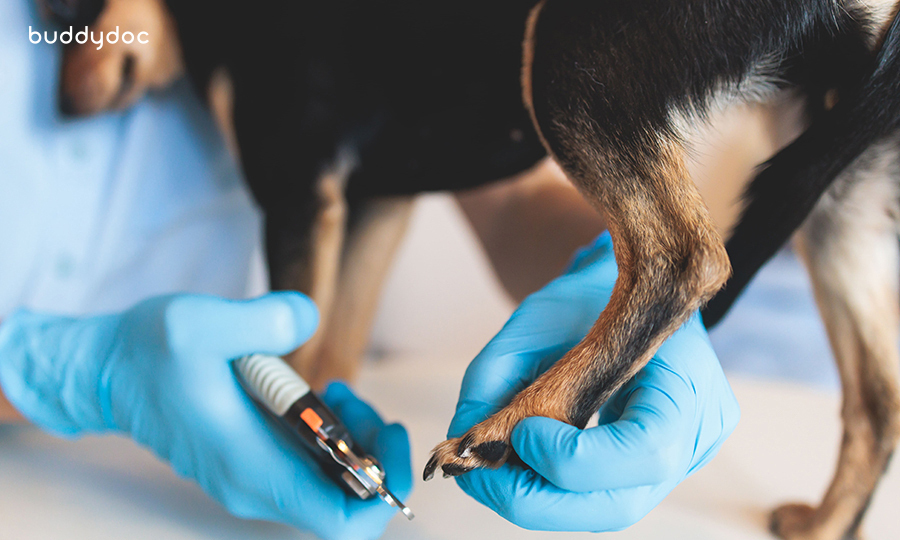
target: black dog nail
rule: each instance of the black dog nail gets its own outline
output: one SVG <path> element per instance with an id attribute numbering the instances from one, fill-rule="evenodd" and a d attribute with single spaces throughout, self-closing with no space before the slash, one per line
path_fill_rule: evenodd
<path id="1" fill-rule="evenodd" d="M 441 467 L 446 477 L 447 476 L 459 476 L 463 474 L 472 470 L 472 467 L 465 467 L 460 465 L 454 464 L 446 464 Z"/>
<path id="2" fill-rule="evenodd" d="M 437 465 L 437 455 L 432 455 L 425 467 L 423 474 L 423 480 L 428 481 L 433 478 Z"/>

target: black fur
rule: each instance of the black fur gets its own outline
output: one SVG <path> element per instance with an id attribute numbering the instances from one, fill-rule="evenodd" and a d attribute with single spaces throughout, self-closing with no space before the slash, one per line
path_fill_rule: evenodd
<path id="1" fill-rule="evenodd" d="M 519 173 L 545 156 L 520 98 L 520 46 L 526 17 L 536 0 L 463 1 L 450 3 L 329 1 L 325 2 L 171 0 L 190 76 L 204 94 L 213 70 L 228 67 L 237 85 L 235 118 L 242 161 L 250 187 L 266 214 L 270 266 L 278 269 L 308 250 L 308 231 L 316 209 L 314 181 L 344 143 L 356 146 L 360 161 L 346 188 L 349 199 L 471 187 Z M 568 24 L 570 39 L 593 38 L 597 55 L 588 67 L 559 62 L 563 68 L 589 70 L 606 92 L 584 93 L 603 132 L 639 172 L 652 134 L 669 131 L 668 117 L 671 107 L 702 115 L 718 83 L 739 83 L 754 65 L 775 58 L 774 76 L 807 92 L 815 106 L 826 88 L 841 88 L 842 104 L 826 115 L 812 106 L 813 129 L 771 161 L 749 189 L 750 204 L 728 245 L 735 276 L 703 313 L 708 325 L 717 322 L 752 276 L 798 226 L 830 181 L 896 119 L 894 37 L 878 61 L 882 68 L 862 91 L 858 83 L 870 73 L 873 60 L 866 55 L 854 17 L 830 0 L 696 0 L 677 2 L 666 0 L 571 0 L 556 3 L 579 6 L 585 16 Z M 546 96 L 534 96 L 539 107 Z"/>
<path id="2" fill-rule="evenodd" d="M 188 71 L 197 88 L 204 94 L 214 69 L 228 68 L 236 85 L 235 121 L 242 164 L 250 186 L 267 217 L 270 267 L 278 268 L 303 254 L 316 206 L 314 183 L 322 169 L 332 163 L 340 145 L 354 145 L 360 161 L 347 186 L 348 199 L 473 187 L 519 173 L 546 156 L 520 98 L 521 43 L 527 15 L 536 0 L 501 0 L 485 3 L 468 0 L 450 3 L 336 1 L 324 2 L 173 0 L 168 4 L 177 22 Z"/>
<path id="3" fill-rule="evenodd" d="M 575 59 L 549 58 L 561 70 L 580 70 L 590 74 L 585 88 L 571 88 L 567 99 L 588 101 L 592 122 L 602 127 L 596 132 L 604 146 L 616 147 L 619 155 L 642 157 L 648 146 L 653 148 L 658 133 L 674 137 L 669 120 L 672 109 L 703 116 L 709 99 L 722 84 L 735 85 L 745 79 L 755 65 L 769 64 L 773 70 L 764 74 L 772 78 L 785 74 L 786 60 L 811 53 L 811 49 L 834 39 L 850 21 L 830 0 L 695 0 L 675 2 L 664 0 L 636 0 L 628 2 L 586 0 L 549 2 L 541 16 L 540 26 L 566 28 L 557 35 L 571 44 L 549 44 L 550 49 L 578 50 L 588 38 L 592 50 L 588 65 L 577 64 Z M 546 96 L 534 94 L 535 107 L 548 107 Z M 641 161 L 626 164 L 640 170 L 646 163 Z M 555 20 L 557 11 L 564 20 Z"/>

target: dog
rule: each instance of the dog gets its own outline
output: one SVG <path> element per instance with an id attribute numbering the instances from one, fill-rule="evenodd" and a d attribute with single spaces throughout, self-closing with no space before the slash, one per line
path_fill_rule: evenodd
<path id="1" fill-rule="evenodd" d="M 110 91 L 78 93 L 93 54 L 82 46 L 66 49 L 61 104 L 72 114 L 128 104 L 146 89 L 165 85 L 183 68 L 231 137 L 252 191 L 264 211 L 272 288 L 298 289 L 310 294 L 325 312 L 353 313 L 339 298 L 363 266 L 342 262 L 341 250 L 366 243 L 358 220 L 373 199 L 399 196 L 385 216 L 408 213 L 408 196 L 421 191 L 468 188 L 521 173 L 550 155 L 589 203 L 605 213 L 620 273 L 609 303 L 585 339 L 501 410 L 460 437 L 437 445 L 423 475 L 460 475 L 476 467 L 497 467 L 510 457 L 510 432 L 523 417 L 545 416 L 583 427 L 601 404 L 645 365 L 660 344 L 700 307 L 708 327 L 718 322 L 757 270 L 794 235 L 808 269 L 842 377 L 844 434 L 836 476 L 819 506 L 788 504 L 772 512 L 771 530 L 785 539 L 837 540 L 857 537 L 867 505 L 900 435 L 898 252 L 898 122 L 900 118 L 900 27 L 894 0 L 630 0 L 502 0 L 489 4 L 356 3 L 345 0 L 310 5 L 268 0 L 253 5 L 205 0 L 82 0 L 81 17 L 100 29 L 117 21 L 111 14 L 131 3 L 155 4 L 165 45 L 147 58 L 111 47 Z M 776 103 L 789 97 L 803 101 L 802 134 L 768 160 L 748 185 L 734 223 L 714 223 L 688 171 L 691 151 L 715 112 L 745 103 Z M 314 374 L 327 338 L 321 338 L 291 358 L 301 372 Z M 404 221 L 401 217 L 385 238 L 395 238 Z"/>

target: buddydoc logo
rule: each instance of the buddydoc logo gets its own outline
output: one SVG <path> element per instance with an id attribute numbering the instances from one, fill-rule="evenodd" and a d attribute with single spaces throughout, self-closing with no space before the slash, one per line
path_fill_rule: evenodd
<path id="1" fill-rule="evenodd" d="M 124 44 L 131 44 L 136 41 L 140 44 L 149 44 L 149 32 L 140 32 L 136 35 L 128 30 L 120 35 L 118 25 L 115 30 L 107 33 L 90 31 L 86 25 L 83 30 L 76 33 L 71 25 L 69 29 L 60 33 L 54 29 L 52 41 L 48 31 L 40 32 L 33 30 L 32 26 L 29 26 L 29 41 L 33 44 L 39 44 L 43 41 L 49 44 L 54 44 L 58 41 L 62 44 L 67 45 L 73 43 L 84 45 L 89 41 L 97 46 L 97 50 L 102 49 L 104 43 L 113 44 L 118 43 L 120 39 Z M 96 34 L 98 39 L 94 39 Z"/>

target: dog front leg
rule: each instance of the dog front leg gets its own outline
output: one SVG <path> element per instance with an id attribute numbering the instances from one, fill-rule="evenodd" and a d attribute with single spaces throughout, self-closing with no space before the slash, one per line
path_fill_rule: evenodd
<path id="1" fill-rule="evenodd" d="M 338 162 L 318 178 L 312 200 L 299 205 L 286 215 L 266 215 L 267 247 L 272 290 L 295 290 L 307 294 L 318 306 L 320 317 L 320 327 L 309 341 L 286 357 L 287 362 L 315 388 L 319 388 L 328 380 L 320 378 L 328 374 L 321 366 L 322 359 L 320 354 L 335 298 L 347 223 L 347 205 L 344 195 L 344 188 L 352 165 L 348 158 L 339 158 Z"/>
<path id="2" fill-rule="evenodd" d="M 314 377 L 317 354 L 333 303 L 346 226 L 347 212 L 344 191 L 355 161 L 351 151 L 341 150 L 338 134 L 334 131 L 335 113 L 331 103 L 302 78 L 294 75 L 306 64 L 302 52 L 298 50 L 290 67 L 272 64 L 270 56 L 249 54 L 234 55 L 223 72 L 217 72 L 213 78 L 210 97 L 220 123 L 233 126 L 241 163 L 250 187 L 265 216 L 266 228 L 266 247 L 271 289 L 276 290 L 295 290 L 309 295 L 320 310 L 320 328 L 306 344 L 286 357 L 290 364 L 304 377 Z M 316 101 L 316 114 L 309 114 L 308 102 Z M 234 115 L 227 115 L 230 107 Z"/>
<path id="3" fill-rule="evenodd" d="M 510 454 L 509 436 L 517 423 L 528 416 L 544 416 L 583 427 L 604 402 L 646 364 L 661 343 L 724 284 L 730 269 L 724 247 L 685 168 L 684 152 L 676 138 L 653 126 L 636 111 L 619 126 L 600 107 L 625 108 L 613 88 L 631 83 L 606 70 L 610 80 L 598 81 L 591 68 L 620 58 L 598 58 L 586 36 L 602 43 L 597 34 L 605 30 L 590 27 L 591 21 L 602 20 L 598 11 L 588 3 L 548 2 L 533 15 L 526 53 L 526 102 L 532 103 L 535 121 L 551 154 L 590 202 L 604 210 L 620 270 L 609 303 L 584 340 L 492 417 L 473 427 L 462 438 L 449 440 L 437 446 L 423 474 L 427 480 L 439 467 L 447 475 L 459 475 L 475 467 L 500 465 Z M 610 26 L 611 34 L 602 36 L 609 45 L 622 33 Z M 557 7 L 544 25 L 545 11 Z M 629 72 L 620 77 L 640 77 L 641 73 Z M 606 52 L 616 57 L 617 51 L 611 44 Z M 666 97 L 660 94 L 658 105 L 664 106 Z"/>
<path id="4" fill-rule="evenodd" d="M 403 196 L 362 201 L 350 203 L 346 239 L 340 263 L 339 274 L 328 319 L 323 321 L 321 336 L 317 344 L 312 370 L 307 379 L 314 387 L 320 387 L 335 379 L 352 380 L 356 374 L 368 342 L 381 291 L 395 254 L 405 233 L 413 207 L 413 198 Z"/>

